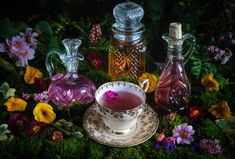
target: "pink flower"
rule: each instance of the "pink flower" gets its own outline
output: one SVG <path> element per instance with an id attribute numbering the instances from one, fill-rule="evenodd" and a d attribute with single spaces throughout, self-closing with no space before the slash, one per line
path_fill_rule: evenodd
<path id="1" fill-rule="evenodd" d="M 173 136 L 176 140 L 178 145 L 179 144 L 189 144 L 195 139 L 192 136 L 195 132 L 196 131 L 192 129 L 194 128 L 190 125 L 187 125 L 187 123 L 183 123 L 185 124 L 181 124 L 175 127 L 172 132 L 173 134 Z"/>
<path id="2" fill-rule="evenodd" d="M 36 37 L 39 35 L 35 32 L 31 32 L 34 30 L 31 28 L 26 28 L 26 29 L 25 33 L 20 33 L 20 34 L 24 39 L 25 37 L 26 42 L 28 43 L 31 48 L 36 49 L 37 41 L 35 38 Z"/>
<path id="3" fill-rule="evenodd" d="M 102 66 L 102 62 L 100 56 L 98 56 L 98 55 L 94 53 L 90 53 L 87 57 L 87 61 L 89 62 L 92 67 L 92 68 L 97 69 L 101 68 Z"/>
<path id="4" fill-rule="evenodd" d="M 42 134 L 46 126 L 46 124 L 41 122 L 39 122 L 35 120 L 33 120 L 29 125 L 28 130 L 29 131 L 27 131 L 30 136 L 34 136 L 37 135 Z"/>
<path id="5" fill-rule="evenodd" d="M 112 101 L 118 98 L 119 97 L 118 93 L 117 93 L 113 91 L 109 90 L 110 91 L 106 91 L 103 96 L 104 100 L 108 101 Z"/>
<path id="6" fill-rule="evenodd" d="M 52 138 L 54 142 L 57 142 L 62 140 L 63 138 L 63 133 L 60 131 L 54 131 L 53 134 Z"/>
<path id="7" fill-rule="evenodd" d="M 159 142 L 163 140 L 165 137 L 165 135 L 162 131 L 157 137 L 157 141 Z"/>
<path id="8" fill-rule="evenodd" d="M 190 119 L 194 121 L 197 120 L 202 120 L 204 117 L 204 113 L 202 108 L 196 106 L 192 106 L 191 108 L 190 106 Z"/>
<path id="9" fill-rule="evenodd" d="M 170 113 L 166 116 L 167 120 L 172 121 L 174 121 L 176 116 L 175 115 L 174 113 Z"/>

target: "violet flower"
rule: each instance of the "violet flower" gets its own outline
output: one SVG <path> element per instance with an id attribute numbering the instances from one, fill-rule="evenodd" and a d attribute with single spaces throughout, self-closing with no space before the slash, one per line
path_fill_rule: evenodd
<path id="1" fill-rule="evenodd" d="M 23 91 L 22 95 L 22 99 L 23 98 L 26 100 L 28 100 L 33 97 L 33 94 L 25 93 Z"/>
<path id="2" fill-rule="evenodd" d="M 38 41 L 34 38 L 37 36 L 37 33 L 33 32 L 32 34 L 32 30 L 31 28 L 27 28 L 26 31 L 26 33 L 20 33 L 21 36 L 13 36 L 11 40 L 7 39 L 6 39 L 5 43 L 1 43 L 0 46 L 0 52 L 4 52 L 8 53 L 8 55 L 16 61 L 16 65 L 19 66 L 24 67 L 28 65 L 28 60 L 32 60 L 34 57 L 36 46 L 36 42 Z"/>
<path id="3" fill-rule="evenodd" d="M 10 130 L 13 135 L 17 135 L 25 129 L 25 126 L 28 120 L 28 117 L 25 115 L 21 113 L 17 113 L 19 112 L 11 114 L 9 119 L 8 122 L 8 129 Z"/>
<path id="4" fill-rule="evenodd" d="M 223 154 L 221 153 L 223 152 L 219 142 L 220 141 L 216 139 L 214 140 L 207 139 L 203 139 L 201 140 L 200 140 L 199 144 L 200 148 L 209 153 L 213 155 Z"/>
<path id="5" fill-rule="evenodd" d="M 44 91 L 40 93 L 34 93 L 34 100 L 37 102 L 41 102 L 48 103 L 50 101 L 48 93 L 48 91 Z"/>
<path id="6" fill-rule="evenodd" d="M 223 64 L 224 64 L 231 58 L 232 54 L 231 50 L 228 48 L 223 49 L 225 50 L 220 49 L 217 47 L 213 45 L 209 45 L 211 46 L 208 46 L 208 49 L 211 53 L 215 61 L 220 61 L 222 65 Z"/>
<path id="7" fill-rule="evenodd" d="M 185 124 L 181 124 L 175 127 L 172 132 L 173 134 L 173 136 L 176 140 L 178 145 L 179 144 L 189 144 L 195 139 L 192 136 L 195 132 L 196 131 L 192 129 L 194 128 L 190 125 L 187 125 L 187 123 L 183 123 Z"/>
<path id="8" fill-rule="evenodd" d="M 173 137 L 168 137 L 163 140 L 163 144 L 166 150 L 171 151 L 175 150 L 176 149 L 175 138 Z"/>
<path id="9" fill-rule="evenodd" d="M 25 33 L 20 33 L 20 34 L 24 39 L 25 37 L 26 42 L 28 43 L 31 48 L 36 49 L 37 43 L 36 37 L 38 36 L 38 33 L 32 31 L 34 30 L 31 28 L 26 28 L 26 29 Z"/>
<path id="10" fill-rule="evenodd" d="M 35 120 L 33 120 L 29 125 L 28 129 L 27 130 L 28 134 L 31 136 L 39 135 L 42 134 L 46 126 L 46 124 L 41 122 L 39 122 Z"/>
<path id="11" fill-rule="evenodd" d="M 31 48 L 27 47 L 26 47 L 22 49 L 16 53 L 17 57 L 18 57 L 17 66 L 21 66 L 24 67 L 28 65 L 28 60 L 32 60 L 34 58 L 35 50 Z"/>
<path id="12" fill-rule="evenodd" d="M 175 138 L 171 137 L 166 137 L 168 138 L 165 138 L 161 141 L 159 141 L 155 143 L 155 147 L 156 149 L 160 149 L 162 145 L 167 151 L 172 151 L 176 149 Z"/>

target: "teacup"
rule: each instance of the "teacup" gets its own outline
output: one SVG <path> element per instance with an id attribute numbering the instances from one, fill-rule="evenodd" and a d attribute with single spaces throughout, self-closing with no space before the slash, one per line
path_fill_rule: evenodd
<path id="1" fill-rule="evenodd" d="M 109 82 L 102 85 L 98 88 L 95 94 L 95 98 L 97 103 L 98 103 L 98 107 L 106 130 L 107 130 L 112 133 L 117 134 L 127 134 L 131 132 L 136 126 L 138 117 L 141 113 L 145 104 L 146 100 L 146 96 L 145 92 L 142 88 L 135 84 L 127 82 L 121 81 L 115 81 L 113 82 Z"/>

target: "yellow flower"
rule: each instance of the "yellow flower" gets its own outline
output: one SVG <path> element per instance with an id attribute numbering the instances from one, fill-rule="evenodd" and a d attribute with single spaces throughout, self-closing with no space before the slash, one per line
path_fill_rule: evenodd
<path id="1" fill-rule="evenodd" d="M 10 97 L 4 104 L 7 108 L 8 111 L 24 111 L 26 107 L 27 103 L 27 102 L 20 98 Z"/>
<path id="2" fill-rule="evenodd" d="M 158 79 L 155 75 L 148 73 L 144 73 L 140 76 L 142 77 L 139 77 L 138 82 L 140 86 L 143 80 L 144 81 L 146 79 L 150 80 L 149 81 L 149 87 L 147 91 L 147 93 L 149 93 L 155 91 L 155 90 L 157 86 Z"/>
<path id="3" fill-rule="evenodd" d="M 26 71 L 24 77 L 24 79 L 27 84 L 34 84 L 35 81 L 33 80 L 36 78 L 42 78 L 43 74 L 36 68 L 29 66 L 27 66 Z"/>
<path id="4" fill-rule="evenodd" d="M 201 80 L 201 84 L 206 87 L 205 88 L 205 89 L 210 92 L 214 90 L 218 91 L 219 89 L 219 83 L 214 79 L 213 78 L 213 74 L 208 74 L 204 76 L 203 76 Z"/>
<path id="5" fill-rule="evenodd" d="M 213 105 L 211 106 L 208 111 L 216 118 L 219 119 L 230 119 L 232 117 L 230 109 L 226 101 L 223 101 L 215 105 Z"/>
<path id="6" fill-rule="evenodd" d="M 46 103 L 38 103 L 34 109 L 33 112 L 35 120 L 39 121 L 40 122 L 46 123 L 47 124 L 51 123 L 55 120 L 56 116 L 56 115 L 53 110 L 52 106 Z"/>

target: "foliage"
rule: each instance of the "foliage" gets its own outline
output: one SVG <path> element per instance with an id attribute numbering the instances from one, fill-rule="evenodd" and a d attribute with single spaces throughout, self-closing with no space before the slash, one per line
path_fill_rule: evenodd
<path id="1" fill-rule="evenodd" d="M 95 159 L 104 158 L 108 159 L 125 158 L 129 159 L 156 158 L 166 159 L 177 158 L 208 159 L 218 158 L 222 159 L 229 158 L 233 158 L 234 154 L 233 150 L 227 137 L 221 128 L 216 125 L 215 120 L 208 112 L 210 106 L 223 100 L 228 101 L 231 111 L 234 112 L 235 97 L 234 84 L 235 75 L 232 69 L 234 66 L 234 54 L 226 64 L 221 64 L 213 59 L 212 55 L 208 50 L 208 46 L 212 44 L 224 48 L 219 38 L 223 34 L 230 31 L 234 34 L 234 26 L 235 22 L 232 16 L 235 10 L 235 2 L 223 0 L 204 1 L 200 0 L 179 0 L 175 1 L 165 0 L 151 0 L 147 1 L 139 0 L 135 0 L 140 4 L 142 4 L 145 10 L 145 15 L 143 19 L 146 30 L 145 34 L 148 44 L 148 52 L 146 60 L 146 68 L 147 72 L 160 76 L 163 64 L 166 54 L 163 54 L 166 47 L 160 38 L 163 33 L 168 31 L 168 24 L 173 21 L 178 21 L 182 23 L 184 33 L 189 32 L 193 33 L 197 38 L 197 44 L 191 60 L 185 66 L 186 71 L 191 84 L 191 91 L 190 105 L 202 107 L 205 112 L 206 119 L 201 121 L 192 121 L 187 117 L 182 117 L 177 114 L 175 120 L 170 121 L 164 116 L 159 115 L 160 123 L 156 134 L 150 139 L 144 143 L 137 146 L 126 148 L 113 148 L 99 144 L 88 137 L 82 126 L 83 115 L 88 107 L 92 104 L 84 105 L 74 104 L 68 109 L 62 109 L 52 104 L 54 110 L 56 114 L 56 121 L 52 124 L 48 124 L 43 134 L 33 137 L 29 137 L 27 133 L 22 133 L 17 136 L 10 134 L 4 125 L 8 122 L 10 115 L 3 104 L 8 96 L 13 94 L 17 97 L 22 97 L 22 92 L 31 93 L 39 92 L 36 85 L 27 85 L 24 81 L 24 77 L 25 69 L 17 67 L 12 59 L 4 53 L 0 53 L 0 93 L 0 124 L 4 126 L 0 135 L 5 140 L 0 142 L 0 158 L 84 158 Z M 55 0 L 36 0 L 43 11 L 47 10 L 47 13 L 40 15 L 33 15 L 21 21 L 5 18 L 0 20 L 0 43 L 17 35 L 30 25 L 39 35 L 37 38 L 37 47 L 34 60 L 29 61 L 29 65 L 36 67 L 44 74 L 42 78 L 48 86 L 50 80 L 45 65 L 45 57 L 50 50 L 57 50 L 64 51 L 61 41 L 65 38 L 79 38 L 83 41 L 79 51 L 86 59 L 79 62 L 78 73 L 91 79 L 95 84 L 97 88 L 104 83 L 112 81 L 107 72 L 108 63 L 107 56 L 109 45 L 109 37 L 112 33 L 110 28 L 114 20 L 111 12 L 105 11 L 93 16 L 88 16 L 91 14 L 81 14 L 91 12 L 91 10 L 86 8 L 89 2 L 81 1 L 66 1 L 60 0 L 55 2 Z M 163 148 L 155 149 L 154 144 L 159 133 L 164 132 L 166 136 L 172 136 L 172 131 L 174 127 L 183 123 L 188 123 L 196 130 L 194 135 L 195 143 L 198 143 L 202 138 L 215 139 L 219 139 L 224 150 L 223 155 L 215 156 L 200 152 L 194 152 L 191 148 L 192 145 L 178 145 L 175 151 L 169 152 Z M 215 79 L 219 84 L 219 91 L 207 92 L 201 84 L 201 78 L 207 73 L 212 73 Z M 93 24 L 100 24 L 102 29 L 102 37 L 95 46 L 89 41 L 89 33 Z M 94 69 L 85 57 L 94 52 L 100 56 L 104 65 L 99 69 Z M 96 10 L 103 9 L 97 5 L 109 8 L 113 7 L 116 1 L 98 0 L 92 0 L 96 6 Z M 58 72 L 64 73 L 66 71 L 64 65 L 56 55 L 52 57 L 54 66 Z M 34 99 L 29 99 L 25 114 L 30 114 L 28 118 L 33 119 L 33 109 L 36 105 Z M 52 133 L 56 130 L 62 132 L 64 137 L 61 141 L 55 143 L 52 139 Z M 137 83 L 136 79 L 132 77 L 123 77 L 118 80 L 128 81 L 133 83 Z M 154 94 L 147 94 L 148 101 L 146 102 L 153 104 Z M 230 49 L 235 54 L 234 44 Z M 8 91 L 13 88 L 17 91 L 13 93 Z M 78 12 L 82 15 L 75 14 Z"/>

